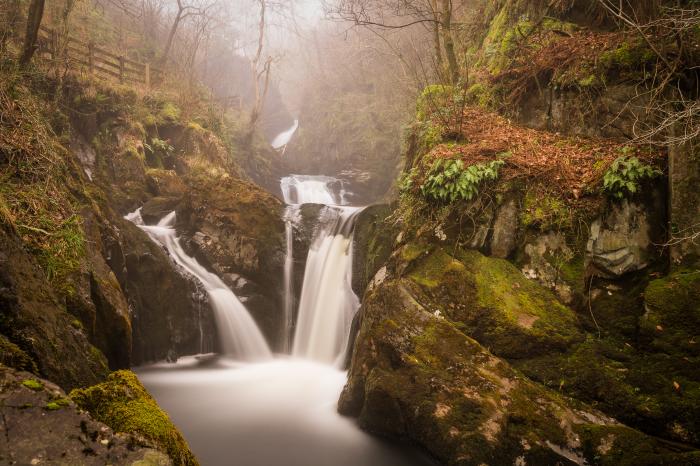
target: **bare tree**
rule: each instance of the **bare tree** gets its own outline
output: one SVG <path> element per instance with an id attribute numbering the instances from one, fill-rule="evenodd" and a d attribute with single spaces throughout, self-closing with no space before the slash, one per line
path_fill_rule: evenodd
<path id="1" fill-rule="evenodd" d="M 376 31 L 404 29 L 419 26 L 428 27 L 431 31 L 433 43 L 435 70 L 437 75 L 443 77 L 443 81 L 454 83 L 458 80 L 459 72 L 453 37 L 453 0 L 341 0 L 333 5 L 326 4 L 327 14 L 334 19 L 369 28 Z"/>
<path id="2" fill-rule="evenodd" d="M 21 66 L 26 66 L 31 60 L 36 50 L 39 29 L 43 17 L 45 2 L 45 0 L 32 0 L 29 6 L 23 50 L 20 60 Z"/>
<path id="3" fill-rule="evenodd" d="M 270 75 L 273 58 L 269 55 L 265 57 L 263 53 L 265 46 L 266 14 L 268 5 L 266 0 L 257 0 L 260 8 L 258 26 L 258 34 L 256 51 L 254 56 L 250 62 L 254 94 L 254 101 L 249 120 L 251 138 L 261 114 L 269 86 Z"/>
<path id="4" fill-rule="evenodd" d="M 167 61 L 172 48 L 174 39 L 179 27 L 184 20 L 190 17 L 206 15 L 209 8 L 217 2 L 205 3 L 186 3 L 182 0 L 176 0 L 177 4 L 177 10 L 168 34 L 161 61 L 164 65 Z"/>

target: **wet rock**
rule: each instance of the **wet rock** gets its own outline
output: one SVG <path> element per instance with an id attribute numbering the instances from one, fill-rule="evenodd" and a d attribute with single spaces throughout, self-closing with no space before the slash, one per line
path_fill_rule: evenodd
<path id="1" fill-rule="evenodd" d="M 152 241 L 141 229 L 124 220 L 119 229 L 119 239 L 123 254 L 125 273 L 120 276 L 120 282 L 127 296 L 132 313 L 133 344 L 132 365 L 165 359 L 174 359 L 182 355 L 213 351 L 216 332 L 212 313 L 202 286 L 192 277 L 187 276 L 168 256 L 164 249 Z"/>
<path id="2" fill-rule="evenodd" d="M 3 421 L 0 425 L 0 463 L 34 465 L 51 464 L 90 465 L 119 464 L 136 466 L 145 464 L 163 466 L 175 464 L 167 455 L 139 437 L 128 433 L 116 433 L 105 424 L 95 421 L 87 414 L 79 410 L 75 404 L 59 387 L 48 381 L 36 378 L 27 372 L 18 372 L 0 365 L 0 416 Z"/>
<path id="3" fill-rule="evenodd" d="M 519 221 L 519 210 L 515 200 L 511 199 L 499 207 L 493 226 L 493 230 L 490 245 L 491 255 L 495 257 L 504 259 L 508 257 L 512 254 L 516 247 L 517 230 Z"/>
<path id="4" fill-rule="evenodd" d="M 387 219 L 393 210 L 391 206 L 383 204 L 368 207 L 358 214 L 355 226 L 353 246 L 353 289 L 357 295 L 361 297 L 370 280 L 374 277 L 378 270 L 387 260 L 393 250 L 394 239 L 397 235 L 397 228 L 390 223 Z"/>
<path id="5" fill-rule="evenodd" d="M 143 220 L 146 225 L 155 225 L 163 218 L 170 213 L 176 210 L 177 207 L 180 202 L 180 198 L 162 197 L 155 197 L 147 201 L 141 208 L 141 215 Z"/>
<path id="6" fill-rule="evenodd" d="M 177 230 L 181 233 L 183 244 L 201 263 L 220 276 L 232 273 L 244 277 L 250 284 L 246 305 L 269 341 L 274 345 L 282 331 L 283 267 L 286 253 L 285 230 L 283 219 L 283 206 L 280 201 L 254 184 L 226 176 L 219 179 L 215 177 L 191 177 L 187 180 L 190 190 L 177 210 Z"/>
<path id="7" fill-rule="evenodd" d="M 624 200 L 618 204 L 613 204 L 612 209 L 604 218 L 594 221 L 590 227 L 590 235 L 586 249 L 587 255 L 586 260 L 596 271 L 598 275 L 609 278 L 620 276 L 626 273 L 643 269 L 647 266 L 650 258 L 648 250 L 651 245 L 649 220 L 647 211 L 643 206 Z"/>
<path id="8" fill-rule="evenodd" d="M 72 390 L 69 397 L 82 409 L 86 410 L 97 420 L 104 423 L 118 432 L 131 433 L 140 437 L 145 445 L 153 446 L 166 453 L 176 465 L 196 466 L 198 463 L 180 432 L 171 421 L 165 412 L 160 409 L 155 400 L 151 397 L 132 371 L 118 371 L 111 374 L 105 382 L 88 388 Z"/>
<path id="9" fill-rule="evenodd" d="M 353 356 L 348 382 L 341 396 L 339 407 L 341 413 L 358 417 L 361 427 L 375 433 L 418 443 L 443 463 L 454 465 L 506 464 L 658 464 L 662 461 L 693 461 L 694 454 L 670 449 L 661 442 L 622 425 L 589 407 L 564 398 L 529 380 L 461 331 L 460 324 L 444 318 L 431 307 L 422 305 L 413 283 L 404 279 L 386 281 L 365 296 L 362 308 L 362 321 Z"/>
<path id="10" fill-rule="evenodd" d="M 99 350 L 91 345 L 81 322 L 67 312 L 54 293 L 34 258 L 25 252 L 20 241 L 11 233 L 0 227 L 0 307 L 1 311 L 0 332 L 11 342 L 36 363 L 39 373 L 43 376 L 53 380 L 65 389 L 96 383 L 107 375 L 106 358 Z"/>
<path id="11" fill-rule="evenodd" d="M 530 279 L 536 280 L 539 284 L 553 291 L 564 304 L 570 305 L 574 303 L 576 297 L 576 293 L 580 291 L 584 278 L 584 272 L 583 261 L 580 257 L 576 257 L 575 252 L 568 246 L 565 236 L 559 232 L 550 232 L 539 235 L 524 245 L 525 258 L 521 269 L 524 275 Z"/>
<path id="12" fill-rule="evenodd" d="M 403 274 L 418 286 L 415 296 L 424 306 L 460 324 L 463 332 L 490 348 L 498 356 L 522 358 L 555 350 L 564 350 L 582 338 L 575 313 L 563 305 L 547 290 L 527 278 L 511 264 L 505 260 L 487 257 L 474 250 L 449 250 L 437 247 L 410 244 L 405 247 L 417 251 L 410 254 L 404 251 L 403 258 L 409 261 Z"/>

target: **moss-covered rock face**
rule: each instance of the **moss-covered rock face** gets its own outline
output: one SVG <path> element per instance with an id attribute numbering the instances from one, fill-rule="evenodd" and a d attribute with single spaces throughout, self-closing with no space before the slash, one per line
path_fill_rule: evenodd
<path id="1" fill-rule="evenodd" d="M 144 445 L 144 441 L 135 432 L 116 433 L 108 426 L 95 420 L 79 409 L 73 401 L 56 385 L 48 381 L 34 378 L 31 374 L 12 370 L 0 364 L 0 416 L 3 420 L 2 428 L 3 434 L 0 438 L 0 461 L 4 464 L 35 464 L 39 461 L 45 464 L 92 466 L 111 464 L 135 466 L 171 466 L 174 462 L 162 451 Z"/>
<path id="2" fill-rule="evenodd" d="M 665 278 L 652 281 L 645 290 L 644 295 L 646 312 L 641 321 L 643 333 L 651 339 L 651 347 L 668 354 L 675 354 L 700 356 L 700 270 L 689 270 L 677 272 Z"/>
<path id="3" fill-rule="evenodd" d="M 181 434 L 137 379 L 136 375 L 129 371 L 118 371 L 111 374 L 105 382 L 85 389 L 72 390 L 69 397 L 81 408 L 89 412 L 93 418 L 106 424 L 117 432 L 134 433 L 142 437 L 147 445 L 153 446 L 167 453 L 175 465 L 197 465 L 198 463 Z"/>
<path id="4" fill-rule="evenodd" d="M 348 383 L 341 397 L 339 408 L 342 413 L 357 416 L 362 427 L 373 432 L 417 442 L 444 463 L 459 465 L 498 464 L 581 464 L 585 461 L 597 464 L 654 464 L 673 459 L 692 462 L 691 454 L 670 452 L 662 443 L 617 423 L 600 413 L 566 399 L 530 381 L 462 332 L 459 324 L 435 314 L 432 308 L 420 304 L 421 297 L 412 281 L 404 279 L 388 279 L 366 295 L 363 305 L 361 329 L 356 341 Z"/>
<path id="5" fill-rule="evenodd" d="M 560 303 L 549 291 L 526 279 L 520 271 L 503 259 L 489 258 L 475 251 L 467 250 L 448 251 L 442 248 L 426 248 L 407 268 L 408 278 L 422 288 L 419 299 L 427 308 L 461 325 L 464 332 L 490 348 L 497 355 L 514 358 L 522 358 L 555 350 L 563 350 L 582 338 L 574 312 Z M 421 246 L 408 244 L 403 250 L 418 250 Z"/>

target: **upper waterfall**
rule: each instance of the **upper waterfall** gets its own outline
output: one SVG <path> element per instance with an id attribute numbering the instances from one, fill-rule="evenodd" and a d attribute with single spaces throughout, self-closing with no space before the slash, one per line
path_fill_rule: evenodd
<path id="1" fill-rule="evenodd" d="M 186 254 L 181 246 L 174 227 L 175 217 L 175 211 L 168 214 L 154 226 L 144 225 L 139 209 L 125 217 L 147 233 L 152 239 L 165 247 L 174 261 L 186 271 L 198 279 L 203 285 L 207 293 L 214 312 L 223 353 L 241 360 L 258 360 L 271 358 L 272 354 L 262 334 L 246 308 L 234 294 L 217 275 L 208 271 L 194 258 Z"/>
<path id="2" fill-rule="evenodd" d="M 297 318 L 291 350 L 293 355 L 327 363 L 339 362 L 344 356 L 353 316 L 359 307 L 359 300 L 351 288 L 352 270 L 352 236 L 355 218 L 361 208 L 345 206 L 345 192 L 342 182 L 334 178 L 325 176 L 291 175 L 281 180 L 281 188 L 285 201 L 288 205 L 286 214 L 287 232 L 287 259 L 285 263 L 285 317 L 291 323 L 293 297 L 291 289 L 292 270 L 292 227 L 298 217 L 296 213 L 302 204 L 313 203 L 327 205 L 320 213 L 314 236 L 307 256 Z"/>

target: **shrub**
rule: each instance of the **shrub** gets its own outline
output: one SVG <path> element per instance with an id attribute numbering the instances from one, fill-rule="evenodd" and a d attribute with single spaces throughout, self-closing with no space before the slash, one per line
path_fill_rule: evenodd
<path id="1" fill-rule="evenodd" d="M 488 163 L 465 166 L 462 160 L 436 159 L 428 171 L 425 181 L 420 188 L 421 193 L 426 199 L 444 202 L 454 202 L 460 200 L 472 200 L 478 193 L 479 185 L 484 181 L 497 179 L 500 167 L 504 164 L 504 160 L 495 160 Z"/>
<path id="2" fill-rule="evenodd" d="M 621 156 L 614 161 L 604 175 L 604 180 L 603 189 L 607 194 L 616 199 L 622 199 L 629 195 L 633 195 L 640 191 L 640 182 L 645 179 L 653 178 L 662 174 L 659 170 L 643 163 L 636 157 L 631 157 Z"/>

